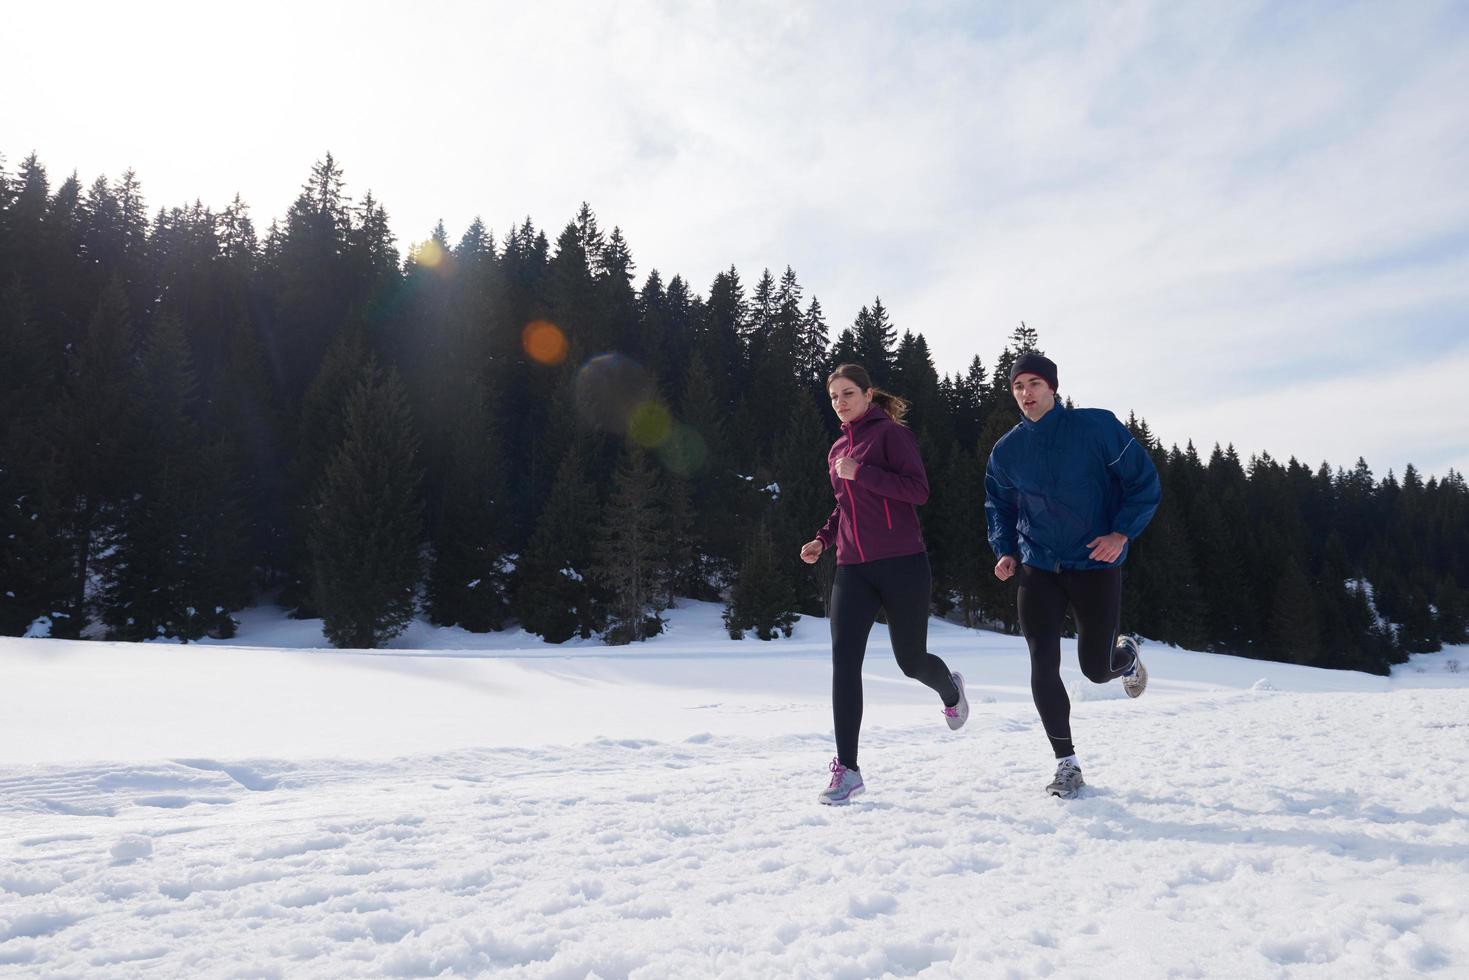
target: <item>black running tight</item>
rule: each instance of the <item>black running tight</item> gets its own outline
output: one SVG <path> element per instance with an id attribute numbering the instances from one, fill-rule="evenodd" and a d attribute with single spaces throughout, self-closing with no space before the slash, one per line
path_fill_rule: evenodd
<path id="1" fill-rule="evenodd" d="M 1052 572 L 1021 564 L 1019 574 L 1018 611 L 1021 628 L 1030 649 L 1032 696 L 1057 759 L 1074 754 L 1069 718 L 1070 702 L 1060 675 L 1060 640 L 1068 605 L 1072 608 L 1077 628 L 1078 657 L 1083 674 L 1094 683 L 1105 683 L 1119 676 L 1133 665 L 1130 659 L 1120 664 L 1115 663 L 1114 652 L 1120 618 L 1121 574 L 1120 567 Z"/>
<path id="2" fill-rule="evenodd" d="M 956 704 L 960 695 L 944 662 L 926 650 L 932 572 L 925 552 L 912 555 L 838 566 L 831 599 L 831 625 L 833 656 L 833 712 L 839 762 L 846 767 L 857 770 L 858 741 L 863 709 L 862 668 L 869 633 L 880 608 L 886 612 L 893 652 L 904 674 L 920 681 L 938 693 L 946 705 Z"/>

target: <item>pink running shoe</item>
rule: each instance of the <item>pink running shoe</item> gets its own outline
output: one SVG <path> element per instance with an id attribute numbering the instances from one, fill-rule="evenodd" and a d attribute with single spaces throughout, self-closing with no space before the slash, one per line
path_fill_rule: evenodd
<path id="1" fill-rule="evenodd" d="M 829 805 L 845 805 L 855 796 L 863 792 L 865 788 L 860 773 L 843 765 L 835 757 L 831 762 L 829 768 L 832 773 L 830 784 L 818 797 L 819 803 Z"/>
<path id="2" fill-rule="evenodd" d="M 951 730 L 957 730 L 965 724 L 969 716 L 969 706 L 962 676 L 957 672 L 951 672 L 951 677 L 959 692 L 959 700 L 956 705 L 943 707 L 943 713 Z"/>

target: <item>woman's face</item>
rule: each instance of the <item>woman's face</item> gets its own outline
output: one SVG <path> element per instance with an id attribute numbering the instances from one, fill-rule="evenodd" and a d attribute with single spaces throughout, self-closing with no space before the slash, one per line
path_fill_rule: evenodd
<path id="1" fill-rule="evenodd" d="M 864 390 L 849 378 L 839 377 L 831 382 L 828 389 L 833 409 L 841 422 L 846 423 L 861 418 L 868 410 L 872 401 L 871 389 Z"/>

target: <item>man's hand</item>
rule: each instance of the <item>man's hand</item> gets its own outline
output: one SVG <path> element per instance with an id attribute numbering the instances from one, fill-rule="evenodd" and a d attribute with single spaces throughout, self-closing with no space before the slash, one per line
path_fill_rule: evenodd
<path id="1" fill-rule="evenodd" d="M 860 464 L 850 457 L 842 456 L 835 461 L 835 471 L 838 477 L 845 480 L 853 480 L 855 477 Z"/>
<path id="2" fill-rule="evenodd" d="M 1012 577 L 1017 572 L 1017 562 L 1014 556 L 1005 556 L 1000 559 L 994 568 L 994 574 L 999 580 L 1004 581 Z"/>
<path id="3" fill-rule="evenodd" d="M 1091 559 L 1108 563 L 1115 561 L 1121 554 L 1124 547 L 1128 540 L 1126 536 L 1117 532 L 1095 538 L 1086 545 L 1092 549 L 1089 556 Z"/>
<path id="4" fill-rule="evenodd" d="M 819 558 L 825 548 L 823 542 L 818 538 L 807 542 L 801 549 L 800 556 L 802 561 L 808 564 L 814 564 Z"/>

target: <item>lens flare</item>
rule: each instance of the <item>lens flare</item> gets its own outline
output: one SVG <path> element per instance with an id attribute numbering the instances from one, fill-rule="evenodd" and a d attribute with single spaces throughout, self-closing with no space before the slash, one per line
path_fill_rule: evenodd
<path id="1" fill-rule="evenodd" d="M 562 330 L 550 322 L 543 320 L 537 320 L 527 324 L 522 333 L 522 345 L 526 355 L 539 364 L 550 366 L 558 365 L 565 361 L 568 350 L 567 340 Z"/>
<path id="2" fill-rule="evenodd" d="M 583 422 L 601 431 L 626 435 L 636 409 L 655 398 L 654 384 L 646 371 L 635 360 L 614 352 L 591 357 L 580 369 L 576 379 L 576 401 L 578 412 Z"/>
<path id="3" fill-rule="evenodd" d="M 675 421 L 671 426 L 669 436 L 658 448 L 658 454 L 664 465 L 672 472 L 680 476 L 691 476 L 703 468 L 707 457 L 707 445 L 697 430 L 683 423 Z"/>
<path id="4" fill-rule="evenodd" d="M 419 246 L 416 256 L 416 264 L 429 268 L 436 268 L 442 263 L 445 257 L 445 249 L 436 241 L 431 239 Z"/>
<path id="5" fill-rule="evenodd" d="M 672 417 L 665 407 L 653 401 L 648 401 L 636 406 L 628 422 L 628 436 L 644 448 L 653 449 L 661 445 L 669 439 L 672 428 Z"/>

